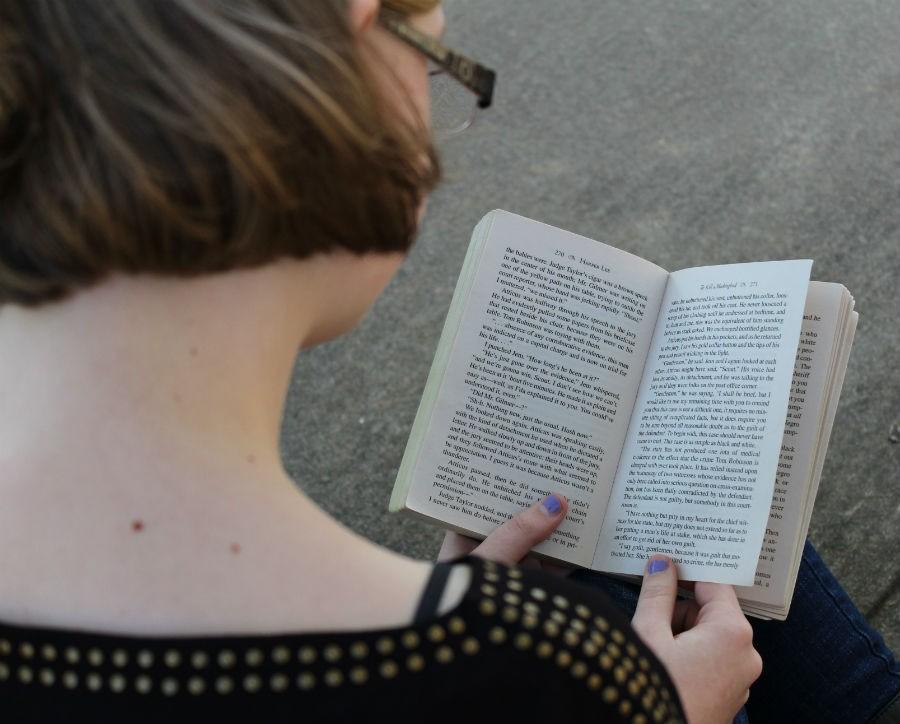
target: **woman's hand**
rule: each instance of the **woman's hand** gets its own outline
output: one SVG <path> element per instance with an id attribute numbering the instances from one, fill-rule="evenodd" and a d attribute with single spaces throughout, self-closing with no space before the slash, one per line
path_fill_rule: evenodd
<path id="1" fill-rule="evenodd" d="M 568 507 L 568 500 L 562 494 L 553 494 L 513 517 L 495 530 L 480 543 L 477 541 L 453 532 L 446 533 L 437 561 L 452 559 L 469 553 L 509 565 L 524 564 L 549 570 L 555 573 L 568 572 L 568 568 L 545 562 L 531 556 L 522 560 L 533 547 L 548 538 L 565 517 Z"/>
<path id="2" fill-rule="evenodd" d="M 761 675 L 762 661 L 752 644 L 752 628 L 739 607 L 732 585 L 697 582 L 694 586 L 695 600 L 676 601 L 677 575 L 674 562 L 663 556 L 654 556 L 648 563 L 639 600 L 632 624 L 643 640 L 664 664 L 678 690 L 690 724 L 730 722 L 749 696 L 749 686 Z"/>

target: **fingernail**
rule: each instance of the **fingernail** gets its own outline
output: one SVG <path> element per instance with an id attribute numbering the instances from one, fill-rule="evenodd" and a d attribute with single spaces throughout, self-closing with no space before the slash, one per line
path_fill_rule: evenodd
<path id="1" fill-rule="evenodd" d="M 648 573 L 652 575 L 667 570 L 669 564 L 667 560 L 663 559 L 655 559 L 650 561 L 647 567 Z"/>
<path id="2" fill-rule="evenodd" d="M 556 495 L 551 494 L 542 502 L 542 506 L 549 515 L 556 515 L 560 510 L 562 506 L 561 502 Z"/>

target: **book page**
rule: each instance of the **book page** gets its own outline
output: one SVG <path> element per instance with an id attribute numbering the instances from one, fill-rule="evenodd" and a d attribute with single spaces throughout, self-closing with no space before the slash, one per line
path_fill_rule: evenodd
<path id="1" fill-rule="evenodd" d="M 752 584 L 771 500 L 811 264 L 811 260 L 739 264 L 683 270 L 670 275 L 607 514 L 600 535 L 593 567 L 610 572 L 640 574 L 650 553 L 667 552 L 678 564 L 683 580 L 703 580 L 739 584 Z"/>
<path id="2" fill-rule="evenodd" d="M 753 585 L 737 588 L 736 592 L 740 599 L 781 606 L 794 562 L 812 482 L 817 447 L 828 442 L 820 440 L 828 393 L 827 384 L 835 356 L 835 344 L 842 331 L 841 319 L 842 301 L 845 290 L 841 285 L 810 281 L 795 364 L 787 414 L 770 511 Z"/>
<path id="3" fill-rule="evenodd" d="M 497 212 L 477 265 L 462 316 L 413 470 L 407 508 L 482 537 L 514 515 L 550 493 L 559 491 L 569 499 L 569 514 L 551 538 L 534 549 L 538 552 L 587 566 L 591 560 L 668 274 L 657 266 L 609 246 L 505 212 Z"/>

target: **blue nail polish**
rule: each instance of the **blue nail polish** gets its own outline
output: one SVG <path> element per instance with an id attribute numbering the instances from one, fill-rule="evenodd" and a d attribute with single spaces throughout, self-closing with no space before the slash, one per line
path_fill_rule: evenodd
<path id="1" fill-rule="evenodd" d="M 667 570 L 669 564 L 667 560 L 661 559 L 655 559 L 650 561 L 647 568 L 649 574 L 653 574 L 661 572 Z"/>
<path id="2" fill-rule="evenodd" d="M 557 514 L 560 510 L 562 506 L 560 500 L 556 496 L 551 494 L 542 502 L 543 507 L 546 509 L 549 514 L 553 515 Z"/>

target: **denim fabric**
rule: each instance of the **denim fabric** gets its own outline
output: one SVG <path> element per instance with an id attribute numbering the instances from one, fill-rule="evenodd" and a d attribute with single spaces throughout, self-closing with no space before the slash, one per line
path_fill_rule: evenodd
<path id="1" fill-rule="evenodd" d="M 784 622 L 749 619 L 754 629 L 754 644 L 763 659 L 763 673 L 751 689 L 750 699 L 734 721 L 739 723 L 804 722 L 851 724 L 871 721 L 900 691 L 900 668 L 879 633 L 868 624 L 812 546 L 807 540 L 788 619 Z M 604 590 L 627 614 L 632 616 L 640 589 L 635 585 L 582 569 L 571 574 L 569 578 Z"/>

